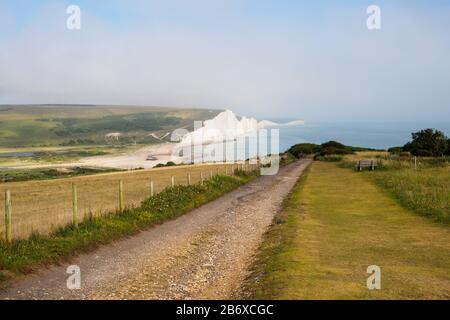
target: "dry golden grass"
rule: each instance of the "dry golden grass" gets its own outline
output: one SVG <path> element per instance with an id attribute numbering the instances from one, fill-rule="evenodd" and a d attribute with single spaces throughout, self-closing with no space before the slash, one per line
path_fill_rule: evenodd
<path id="1" fill-rule="evenodd" d="M 344 160 L 349 161 L 354 161 L 355 163 L 359 160 L 366 159 L 375 159 L 381 157 L 386 157 L 390 155 L 390 153 L 386 151 L 361 151 L 353 154 L 345 155 Z"/>
<path id="2" fill-rule="evenodd" d="M 154 182 L 154 192 L 156 193 L 171 185 L 171 176 L 175 177 L 175 184 L 187 184 L 188 172 L 191 176 L 191 183 L 200 183 L 201 172 L 206 180 L 213 174 L 231 174 L 238 164 L 204 164 L 202 165 L 192 165 L 123 172 L 50 180 L 4 183 L 0 185 L 0 231 L 4 231 L 5 190 L 10 190 L 12 197 L 12 237 L 17 239 L 27 237 L 34 232 L 41 234 L 48 234 L 57 228 L 71 223 L 72 215 L 72 183 L 76 184 L 78 192 L 78 208 L 80 220 L 89 215 L 99 215 L 116 211 L 118 207 L 119 195 L 119 180 L 123 181 L 125 206 L 135 206 L 150 195 L 150 180 Z"/>

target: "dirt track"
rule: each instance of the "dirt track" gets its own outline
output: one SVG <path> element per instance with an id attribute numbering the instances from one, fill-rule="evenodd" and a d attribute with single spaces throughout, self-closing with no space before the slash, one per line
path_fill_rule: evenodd
<path id="1" fill-rule="evenodd" d="M 238 297 L 240 293 L 240 284 L 247 274 L 248 267 L 264 233 L 267 229 L 285 197 L 309 163 L 305 159 L 281 169 L 277 176 L 264 176 L 232 192 L 185 215 L 132 237 L 101 248 L 93 252 L 76 257 L 66 264 L 39 271 L 15 282 L 12 286 L 0 292 L 0 299 L 222 299 Z M 68 290 L 66 284 L 67 279 L 66 268 L 70 265 L 80 266 L 82 289 L 78 290 Z"/>

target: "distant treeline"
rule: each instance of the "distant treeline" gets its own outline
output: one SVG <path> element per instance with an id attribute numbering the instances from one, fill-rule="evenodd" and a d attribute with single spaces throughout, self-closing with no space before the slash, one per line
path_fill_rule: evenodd
<path id="1" fill-rule="evenodd" d="M 426 129 L 412 133 L 412 140 L 401 147 L 397 147 L 389 148 L 388 151 L 392 153 L 408 153 L 416 156 L 431 157 L 440 157 L 450 155 L 450 139 L 441 131 L 433 129 Z M 294 145 L 287 151 L 296 157 L 299 158 L 306 155 L 314 155 L 317 157 L 321 157 L 340 156 L 353 153 L 359 151 L 378 151 L 374 149 L 348 146 L 335 141 L 330 141 L 322 144 L 304 143 Z"/>
<path id="2" fill-rule="evenodd" d="M 302 157 L 306 155 L 326 156 L 335 155 L 342 155 L 351 154 L 358 151 L 373 151 L 374 149 L 358 147 L 347 146 L 341 143 L 334 141 L 329 141 L 322 144 L 305 143 L 297 144 L 291 147 L 288 152 L 298 158 Z"/>

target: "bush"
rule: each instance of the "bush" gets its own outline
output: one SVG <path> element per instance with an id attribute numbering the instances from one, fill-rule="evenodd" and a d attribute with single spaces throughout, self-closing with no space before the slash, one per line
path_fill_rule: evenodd
<path id="1" fill-rule="evenodd" d="M 171 161 L 167 162 L 166 164 L 160 163 L 154 166 L 154 168 L 167 167 L 176 166 L 176 163 L 175 163 Z"/>
<path id="2" fill-rule="evenodd" d="M 423 149 L 417 149 L 419 150 L 415 150 L 413 154 L 416 156 L 427 157 L 433 157 L 433 153 L 431 151 Z"/>
<path id="3" fill-rule="evenodd" d="M 291 154 L 297 158 L 301 158 L 302 156 L 307 155 L 314 154 L 320 152 L 321 146 L 316 144 L 308 143 L 300 143 L 302 144 L 297 144 L 291 147 L 287 152 Z"/>
<path id="4" fill-rule="evenodd" d="M 320 161 L 335 162 L 340 162 L 343 158 L 343 156 L 334 154 L 331 154 L 327 155 L 316 155 L 314 158 L 314 160 Z"/>
<path id="5" fill-rule="evenodd" d="M 339 148 L 333 147 L 329 146 L 331 147 L 326 147 L 321 149 L 320 154 L 321 156 L 332 155 L 339 155 L 352 154 L 353 152 L 349 150 L 343 148 Z"/>
<path id="6" fill-rule="evenodd" d="M 450 148 L 449 143 L 449 138 L 445 136 L 443 132 L 433 129 L 426 129 L 411 134 L 412 136 L 412 141 L 407 143 L 403 147 L 403 151 L 408 151 L 412 154 L 416 156 L 434 157 L 438 157 L 448 153 Z"/>
<path id="7" fill-rule="evenodd" d="M 296 157 L 300 158 L 306 155 L 316 154 L 320 154 L 321 156 L 330 155 L 340 155 L 351 154 L 357 151 L 368 151 L 373 149 L 348 146 L 345 145 L 336 141 L 329 141 L 320 145 L 309 143 L 305 143 L 297 144 L 293 146 L 287 151 Z"/>
<path id="8" fill-rule="evenodd" d="M 280 154 L 280 163 L 279 163 L 281 167 L 289 164 L 295 161 L 297 157 L 288 152 Z"/>
<path id="9" fill-rule="evenodd" d="M 344 149 L 346 148 L 346 146 L 338 142 L 334 141 L 329 141 L 325 143 L 324 143 L 321 145 L 322 149 L 327 148 Z"/>
<path id="10" fill-rule="evenodd" d="M 389 148 L 388 151 L 389 152 L 393 154 L 401 154 L 403 151 L 403 147 L 391 147 L 393 148 Z"/>

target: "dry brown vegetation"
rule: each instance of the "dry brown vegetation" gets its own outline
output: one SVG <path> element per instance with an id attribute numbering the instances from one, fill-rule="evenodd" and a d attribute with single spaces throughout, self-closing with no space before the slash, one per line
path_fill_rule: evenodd
<path id="1" fill-rule="evenodd" d="M 6 183 L 0 184 L 0 230 L 4 231 L 5 190 L 10 190 L 12 197 L 12 238 L 27 238 L 31 233 L 47 234 L 72 222 L 72 183 L 76 184 L 78 192 L 78 207 L 80 220 L 90 215 L 100 215 L 117 211 L 119 204 L 119 181 L 123 180 L 125 205 L 130 207 L 139 205 L 141 201 L 150 196 L 150 181 L 153 181 L 155 194 L 171 185 L 171 177 L 174 176 L 175 184 L 187 184 L 188 174 L 191 174 L 191 183 L 200 183 L 201 172 L 206 180 L 212 175 L 221 174 L 231 174 L 238 164 L 203 164 L 161 168 L 123 172 L 50 180 Z"/>

